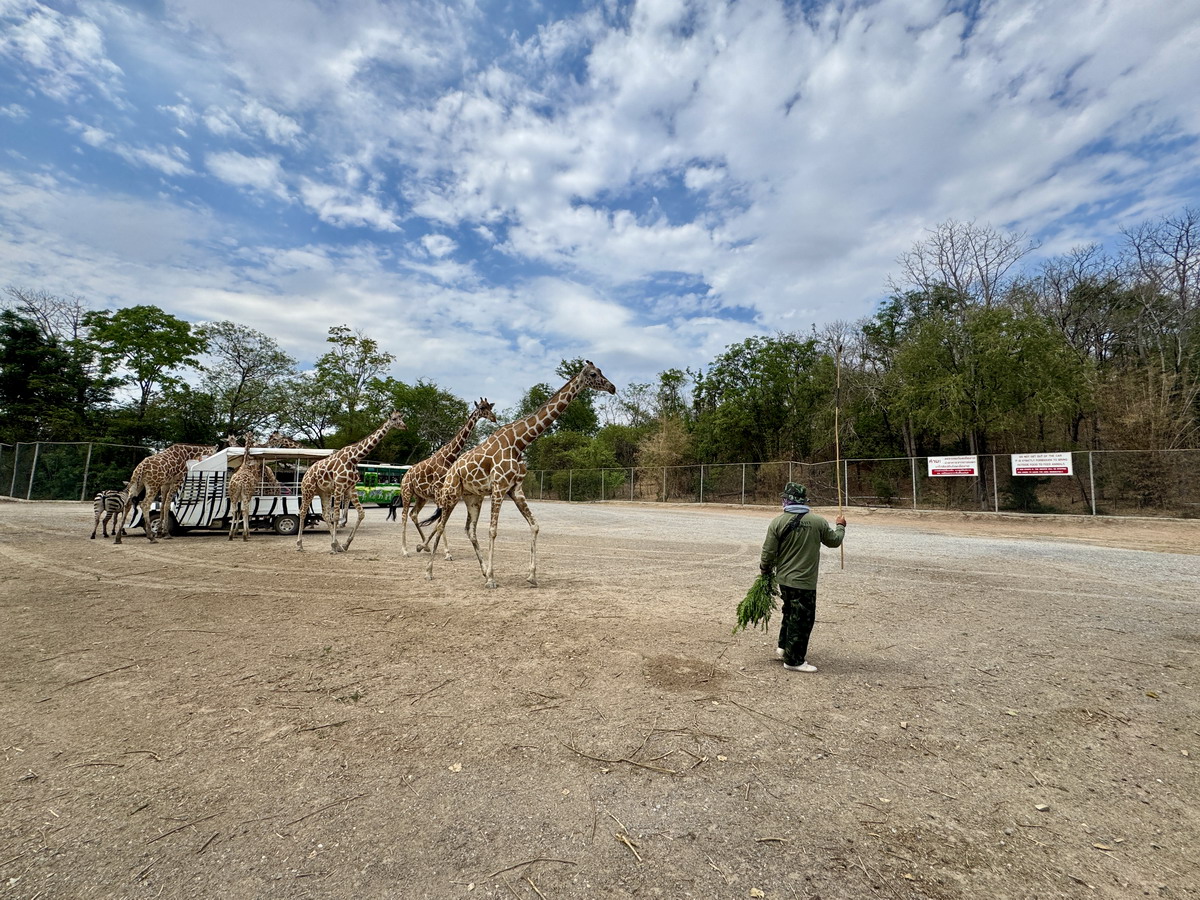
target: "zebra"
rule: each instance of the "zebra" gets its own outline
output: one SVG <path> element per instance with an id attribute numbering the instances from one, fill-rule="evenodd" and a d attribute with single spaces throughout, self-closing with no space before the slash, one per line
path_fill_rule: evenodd
<path id="1" fill-rule="evenodd" d="M 123 490 L 107 490 L 99 492 L 94 499 L 95 524 L 89 539 L 95 539 L 97 530 L 101 525 L 101 519 L 103 515 L 103 537 L 108 538 L 108 524 L 113 521 L 115 534 L 116 522 L 114 521 L 128 501 L 129 482 L 126 481 Z"/>

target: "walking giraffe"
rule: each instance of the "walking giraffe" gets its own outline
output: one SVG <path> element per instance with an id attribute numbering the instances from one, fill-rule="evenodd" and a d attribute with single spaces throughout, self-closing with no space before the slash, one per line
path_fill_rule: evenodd
<path id="1" fill-rule="evenodd" d="M 255 438 L 254 432 L 247 432 L 244 438 L 243 451 L 239 468 L 230 479 L 227 485 L 227 494 L 230 506 L 230 527 L 228 539 L 233 540 L 237 527 L 241 524 L 243 541 L 248 541 L 250 526 L 250 512 L 253 499 L 257 494 L 274 495 L 279 494 L 279 484 L 263 459 L 252 459 L 250 454 Z"/>
<path id="2" fill-rule="evenodd" d="M 416 464 L 403 476 L 397 502 L 403 507 L 402 520 L 402 552 L 405 557 L 410 557 L 406 536 L 408 522 L 411 517 L 422 543 L 418 547 L 418 552 L 425 547 L 426 535 L 422 530 L 418 515 L 427 502 L 436 499 L 437 491 L 450 467 L 458 458 L 480 418 L 496 422 L 493 404 L 485 398 L 481 398 L 463 425 L 450 440 L 429 457 Z M 445 560 L 452 560 L 451 552 L 447 540 L 445 550 Z"/>
<path id="3" fill-rule="evenodd" d="M 135 468 L 127 485 L 128 499 L 122 510 L 117 527 L 114 543 L 120 544 L 127 516 L 131 508 L 137 504 L 148 540 L 152 543 L 156 542 L 155 531 L 150 519 L 150 508 L 154 500 L 161 494 L 160 525 L 158 529 L 164 539 L 170 539 L 170 505 L 174 494 L 187 475 L 187 462 L 202 459 L 216 452 L 217 446 L 185 444 L 174 444 L 141 461 Z M 140 503 L 135 499 L 144 491 Z"/>
<path id="4" fill-rule="evenodd" d="M 296 549 L 303 551 L 303 528 L 313 496 L 320 497 L 324 517 L 330 532 L 332 552 L 343 552 L 348 549 L 365 514 L 354 487 L 358 480 L 357 463 L 363 458 L 393 429 L 404 429 L 405 425 L 400 411 L 393 411 L 380 428 L 359 442 L 347 446 L 313 464 L 304 475 L 301 482 L 300 520 L 301 524 Z M 338 510 L 343 498 L 349 498 L 357 510 L 358 518 L 344 546 L 337 541 Z"/>
<path id="5" fill-rule="evenodd" d="M 425 576 L 432 581 L 434 556 L 451 512 L 461 498 L 465 501 L 468 513 L 466 531 L 474 549 L 488 588 L 498 587 L 494 575 L 494 551 L 501 505 L 505 495 L 510 497 L 529 524 L 531 532 L 530 565 L 527 581 L 536 587 L 536 547 L 539 528 L 523 493 L 522 484 L 527 471 L 523 456 L 525 448 L 548 429 L 582 390 L 589 389 L 616 393 L 616 388 L 591 361 L 585 361 L 583 368 L 534 413 L 500 428 L 477 447 L 464 454 L 451 465 L 436 498 L 440 513 L 436 528 L 424 544 L 431 552 Z M 476 536 L 478 518 L 484 496 L 491 497 L 488 559 L 485 566 Z"/>

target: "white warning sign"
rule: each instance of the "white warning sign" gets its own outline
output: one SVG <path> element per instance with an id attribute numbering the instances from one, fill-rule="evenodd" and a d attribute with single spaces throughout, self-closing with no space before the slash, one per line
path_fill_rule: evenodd
<path id="1" fill-rule="evenodd" d="M 930 477 L 978 476 L 978 456 L 944 456 L 928 458 L 928 473 Z"/>
<path id="2" fill-rule="evenodd" d="M 1013 454 L 1011 458 L 1012 476 L 1043 476 L 1052 475 L 1069 476 L 1073 475 L 1072 452 L 1054 452 L 1056 453 Z"/>

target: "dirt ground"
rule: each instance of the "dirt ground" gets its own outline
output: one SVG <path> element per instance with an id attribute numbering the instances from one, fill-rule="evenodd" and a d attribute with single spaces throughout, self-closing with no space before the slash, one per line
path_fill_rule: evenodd
<path id="1" fill-rule="evenodd" d="M 301 554 L 291 539 L 258 533 L 248 543 L 197 533 L 162 542 L 89 540 L 89 504 L 0 502 L 0 898 L 13 898 L 745 898 L 1178 898 L 1200 896 L 1200 625 L 1200 522 L 1101 520 L 851 510 L 845 553 L 825 551 L 810 675 L 786 672 L 774 656 L 774 629 L 731 635 L 736 605 L 752 582 L 769 510 L 616 504 L 534 504 L 541 523 L 538 588 L 525 585 L 529 532 L 510 504 L 501 518 L 496 590 L 487 590 L 455 514 L 453 562 L 436 559 L 432 584 L 424 578 L 424 559 L 401 556 L 398 526 L 372 509 L 348 554 L 331 555 L 324 533 L 309 531 Z"/>

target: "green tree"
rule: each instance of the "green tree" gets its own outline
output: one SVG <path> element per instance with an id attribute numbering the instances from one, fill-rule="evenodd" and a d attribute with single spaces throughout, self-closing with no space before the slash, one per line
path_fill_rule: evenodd
<path id="1" fill-rule="evenodd" d="M 273 423 L 282 402 L 283 385 L 295 375 L 295 360 L 280 349 L 276 341 L 263 333 L 231 321 L 202 324 L 196 332 L 207 345 L 207 358 L 202 370 L 201 388 L 212 397 L 218 422 L 218 430 L 230 434 L 241 434 L 250 428 L 262 430 L 268 423 Z"/>
<path id="2" fill-rule="evenodd" d="M 276 412 L 277 425 L 285 432 L 299 436 L 317 448 L 325 448 L 333 443 L 330 439 L 342 414 L 341 398 L 314 372 L 304 372 L 285 380 L 282 386 L 281 403 Z"/>
<path id="3" fill-rule="evenodd" d="M 924 428 L 951 443 L 952 447 L 976 455 L 1000 450 L 1001 439 L 1017 433 L 1033 419 L 1069 416 L 1085 378 L 1085 370 L 1062 336 L 1046 319 L 1029 307 L 1019 309 L 996 307 L 970 307 L 959 312 L 931 314 L 913 326 L 895 355 L 896 394 L 893 400 L 900 412 Z M 979 481 L 980 503 L 986 503 L 982 481 Z"/>
<path id="4" fill-rule="evenodd" d="M 104 373 L 123 372 L 120 382 L 132 386 L 134 395 L 133 406 L 132 438 L 139 441 L 146 437 L 147 412 L 154 396 L 165 388 L 180 384 L 182 380 L 177 373 L 182 369 L 199 365 L 197 356 L 205 350 L 204 338 L 195 333 L 191 325 L 153 306 L 132 306 L 115 311 L 92 311 L 84 315 L 83 321 L 100 356 Z"/>
<path id="5" fill-rule="evenodd" d="M 342 411 L 338 418 L 339 432 L 348 437 L 347 442 L 359 439 L 371 430 L 371 424 L 378 416 L 380 406 L 378 392 L 381 379 L 396 356 L 381 349 L 378 342 L 359 331 L 355 332 L 345 325 L 331 327 L 326 341 L 332 347 L 316 361 L 315 377 L 325 391 L 338 399 Z"/>
<path id="6" fill-rule="evenodd" d="M 34 320 L 22 317 L 9 308 L 0 313 L 0 442 L 51 440 L 77 440 L 85 436 L 90 409 L 79 402 L 79 396 L 89 397 L 87 377 L 71 354 L 60 346 L 57 340 L 45 336 Z"/>
<path id="7" fill-rule="evenodd" d="M 693 434 L 696 453 L 701 459 L 717 462 L 807 458 L 814 446 L 813 423 L 824 410 L 832 390 L 832 368 L 818 351 L 816 338 L 803 338 L 791 332 L 771 337 L 753 337 L 728 347 L 706 372 L 694 373 L 696 418 Z"/>

